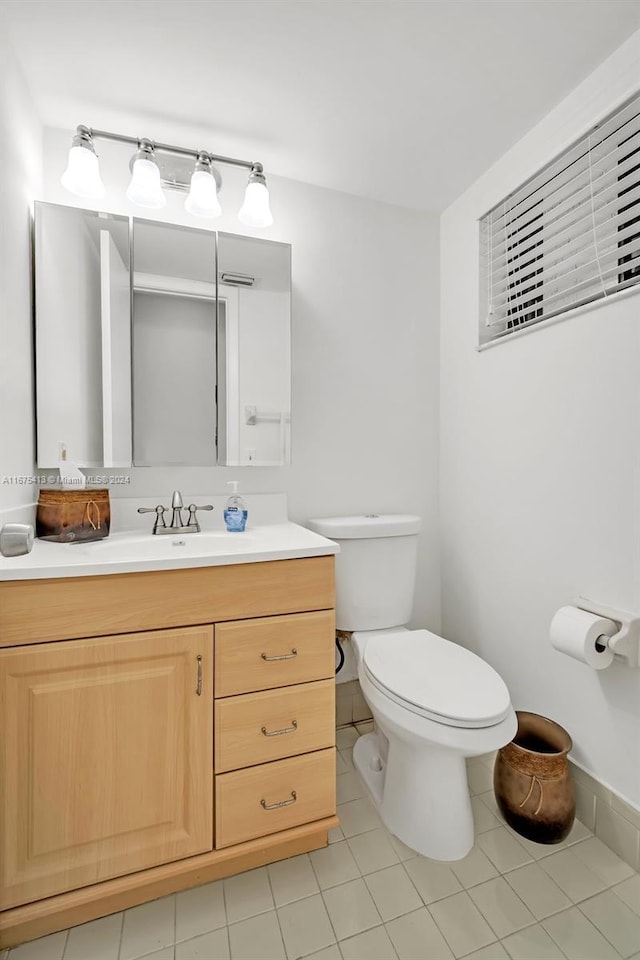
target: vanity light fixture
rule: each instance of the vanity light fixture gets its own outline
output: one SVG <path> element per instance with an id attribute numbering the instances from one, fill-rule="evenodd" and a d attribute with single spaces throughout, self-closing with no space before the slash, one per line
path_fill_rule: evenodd
<path id="1" fill-rule="evenodd" d="M 77 129 L 69 153 L 67 167 L 61 178 L 62 185 L 72 193 L 82 197 L 95 199 L 104 196 L 105 188 L 100 176 L 98 158 L 96 154 L 91 133 L 87 127 L 80 125 Z"/>
<path id="2" fill-rule="evenodd" d="M 203 218 L 213 218 L 219 216 L 222 212 L 220 204 L 217 198 L 217 191 L 218 187 L 212 171 L 211 157 L 202 151 L 198 157 L 194 171 L 191 177 L 190 190 L 184 205 L 186 210 L 193 215 Z"/>
<path id="3" fill-rule="evenodd" d="M 142 139 L 139 144 L 139 149 L 133 158 L 132 167 L 132 177 L 126 192 L 127 199 L 140 206 L 157 209 L 166 205 L 166 198 L 162 192 L 160 170 L 155 158 L 153 143 L 147 139 Z"/>
<path id="4" fill-rule="evenodd" d="M 126 192 L 127 198 L 135 204 L 149 208 L 160 208 L 167 203 L 162 187 L 188 192 L 184 208 L 195 217 L 208 218 L 219 216 L 222 211 L 217 196 L 223 180 L 214 163 L 244 167 L 250 171 L 243 203 L 238 215 L 242 223 L 254 228 L 269 227 L 273 222 L 269 204 L 269 196 L 262 164 L 156 142 L 145 138 L 135 138 L 79 125 L 73 139 L 68 165 L 61 179 L 62 185 L 73 194 L 87 198 L 97 198 L 104 195 L 105 188 L 100 177 L 98 158 L 93 144 L 97 138 L 135 145 L 137 150 L 131 161 L 132 177 Z M 181 170 L 175 158 L 192 158 L 195 162 L 191 171 Z"/>
<path id="5" fill-rule="evenodd" d="M 246 189 L 244 202 L 238 214 L 239 221 L 251 227 L 266 227 L 273 224 L 273 219 L 270 209 L 268 191 L 262 165 L 257 163 L 253 165 Z"/>

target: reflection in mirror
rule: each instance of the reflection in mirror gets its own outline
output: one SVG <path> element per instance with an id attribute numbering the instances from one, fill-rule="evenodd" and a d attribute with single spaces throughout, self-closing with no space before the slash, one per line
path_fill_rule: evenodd
<path id="1" fill-rule="evenodd" d="M 133 358 L 134 464 L 138 466 L 161 465 L 215 465 L 217 461 L 216 444 L 216 345 L 215 234 L 207 231 L 136 219 L 133 223 Z"/>
<path id="2" fill-rule="evenodd" d="M 37 419 L 37 465 L 42 468 L 56 468 L 64 448 L 67 460 L 86 468 L 167 465 L 279 465 L 290 461 L 291 357 L 291 249 L 288 244 L 39 202 L 35 203 L 34 234 Z"/>
<path id="3" fill-rule="evenodd" d="M 36 354 L 37 465 L 42 468 L 56 468 L 64 447 L 67 459 L 85 467 L 126 467 L 131 465 L 130 288 L 129 218 L 39 202 L 34 206 Z"/>
<path id="4" fill-rule="evenodd" d="M 229 465 L 277 465 L 290 463 L 291 357 L 290 351 L 291 319 L 291 247 L 287 244 L 222 233 L 218 233 L 218 369 L 219 401 L 218 424 L 219 438 L 218 463 Z"/>

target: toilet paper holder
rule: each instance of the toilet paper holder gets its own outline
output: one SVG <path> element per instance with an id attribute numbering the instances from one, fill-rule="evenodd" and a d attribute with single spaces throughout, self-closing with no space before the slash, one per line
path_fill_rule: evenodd
<path id="1" fill-rule="evenodd" d="M 578 608 L 598 616 L 612 620 L 619 628 L 617 633 L 610 637 L 603 636 L 600 641 L 613 652 L 616 659 L 632 667 L 640 667 L 640 616 L 632 613 L 607 606 L 583 597 L 579 597 L 573 604 Z"/>

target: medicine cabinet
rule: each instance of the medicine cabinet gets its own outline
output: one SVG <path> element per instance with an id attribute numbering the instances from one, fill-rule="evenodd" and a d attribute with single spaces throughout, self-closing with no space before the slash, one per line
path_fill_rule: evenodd
<path id="1" fill-rule="evenodd" d="M 107 469 L 167 465 L 279 465 L 290 462 L 291 345 L 291 250 L 288 244 L 40 202 L 35 204 L 34 227 L 37 466 L 54 469 L 63 455 L 83 468 Z"/>

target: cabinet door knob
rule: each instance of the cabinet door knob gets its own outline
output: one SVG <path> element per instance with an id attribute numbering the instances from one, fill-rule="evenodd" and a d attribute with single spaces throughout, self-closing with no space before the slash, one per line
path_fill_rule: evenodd
<path id="1" fill-rule="evenodd" d="M 291 659 L 297 657 L 297 649 L 292 647 L 291 653 L 283 655 L 269 656 L 263 652 L 260 657 L 265 661 L 269 662 L 272 661 L 279 661 Z"/>
<path id="2" fill-rule="evenodd" d="M 260 804 L 264 810 L 268 811 L 288 806 L 293 804 L 297 801 L 297 796 L 295 791 L 291 791 L 291 799 L 286 800 L 270 804 L 269 805 L 265 799 L 260 800 Z"/>
<path id="3" fill-rule="evenodd" d="M 294 718 L 290 726 L 269 732 L 265 726 L 261 726 L 261 731 L 265 737 L 270 737 L 277 736 L 293 732 L 297 730 L 297 722 Z"/>
<path id="4" fill-rule="evenodd" d="M 197 655 L 197 678 L 196 695 L 201 696 L 202 694 L 202 684 L 203 680 L 202 671 L 202 655 Z"/>

